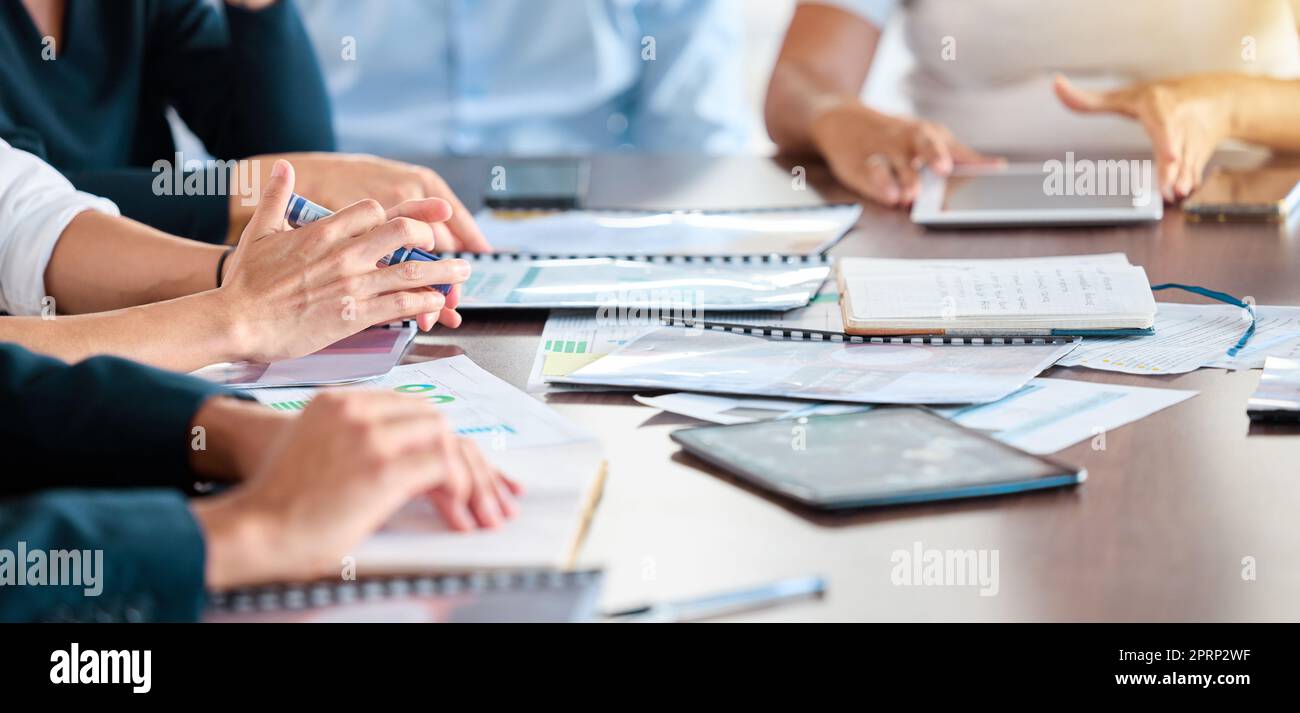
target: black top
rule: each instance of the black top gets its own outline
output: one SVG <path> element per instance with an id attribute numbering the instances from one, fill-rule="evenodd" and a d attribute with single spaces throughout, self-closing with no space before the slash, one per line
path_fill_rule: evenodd
<path id="1" fill-rule="evenodd" d="M 0 621 L 69 620 L 192 620 L 198 617 L 204 597 L 205 546 L 202 534 L 188 507 L 185 492 L 193 489 L 198 477 L 189 466 L 195 413 L 206 399 L 225 390 L 198 379 L 155 369 L 114 357 L 95 357 L 73 365 L 0 342 L 0 451 L 4 456 L 0 486 L 0 552 L 68 550 L 101 550 L 103 570 L 97 573 L 102 591 L 88 597 L 84 586 L 20 586 L 13 569 L 0 566 Z"/>
<path id="2" fill-rule="evenodd" d="M 174 162 L 174 144 L 164 111 L 172 106 L 216 159 L 235 159 L 263 153 L 334 150 L 334 141 L 328 97 L 311 46 L 292 2 L 285 0 L 257 13 L 229 7 L 223 13 L 203 0 L 68 0 L 61 47 L 45 43 L 21 1 L 0 3 L 0 138 L 37 155 L 61 170 L 79 189 L 115 200 L 124 214 L 168 232 L 210 241 L 223 241 L 228 227 L 228 198 L 224 195 L 154 195 L 154 161 Z M 209 170 L 207 187 L 214 185 L 215 169 Z"/>

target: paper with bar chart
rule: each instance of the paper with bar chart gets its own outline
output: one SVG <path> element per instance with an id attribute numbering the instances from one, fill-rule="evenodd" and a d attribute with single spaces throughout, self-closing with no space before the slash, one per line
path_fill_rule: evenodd
<path id="1" fill-rule="evenodd" d="M 327 388 L 386 390 L 431 402 L 444 412 L 459 434 L 474 439 L 491 462 L 525 487 L 518 516 L 497 530 L 458 533 L 448 530 L 426 498 L 416 498 L 353 552 L 360 574 L 512 567 L 561 567 L 571 563 L 602 482 L 603 452 L 590 433 L 565 419 L 551 408 L 478 367 L 467 356 L 458 356 L 396 367 L 384 378 L 362 384 Z M 321 389 L 263 389 L 252 394 L 268 407 L 282 411 L 301 411 Z"/>
<path id="2" fill-rule="evenodd" d="M 528 392 L 587 390 L 611 390 L 623 388 L 585 385 L 547 384 L 546 379 L 566 376 L 663 324 L 656 314 L 637 319 L 603 320 L 594 310 L 553 310 L 547 319 L 527 384 Z M 701 318 L 704 324 L 791 330 L 842 331 L 837 293 L 831 284 L 829 289 L 825 286 L 807 307 L 781 312 L 747 312 L 725 311 L 704 313 Z"/>

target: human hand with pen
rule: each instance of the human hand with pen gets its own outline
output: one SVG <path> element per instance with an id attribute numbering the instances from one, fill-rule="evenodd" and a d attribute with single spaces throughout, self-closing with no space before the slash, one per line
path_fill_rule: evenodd
<path id="1" fill-rule="evenodd" d="M 462 322 L 457 310 L 459 284 L 469 278 L 470 264 L 463 260 L 411 261 L 376 269 L 377 261 L 402 247 L 438 250 L 432 226 L 450 217 L 451 207 L 442 199 L 409 200 L 386 210 L 373 200 L 360 201 L 308 226 L 290 230 L 284 216 L 296 183 L 293 166 L 286 161 L 277 161 L 268 179 L 261 200 L 238 245 L 225 264 L 219 293 L 224 318 L 231 326 L 234 352 L 251 361 L 271 361 L 309 354 L 369 326 L 414 318 L 425 331 L 436 323 L 455 328 Z M 447 296 L 426 287 L 434 284 L 454 285 Z"/>

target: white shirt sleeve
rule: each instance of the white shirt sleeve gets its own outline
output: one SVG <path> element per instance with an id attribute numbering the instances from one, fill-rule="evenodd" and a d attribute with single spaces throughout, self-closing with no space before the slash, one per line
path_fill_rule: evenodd
<path id="1" fill-rule="evenodd" d="M 800 4 L 818 4 L 831 6 L 857 15 L 883 30 L 886 22 L 899 4 L 899 0 L 800 0 Z"/>
<path id="2" fill-rule="evenodd" d="M 81 212 L 94 210 L 113 215 L 119 215 L 116 205 L 108 200 L 77 191 L 62 174 L 32 154 L 14 148 L 0 139 L 0 312 L 15 315 L 34 315 L 40 313 L 45 295 L 44 274 L 54 248 L 70 221 Z"/>

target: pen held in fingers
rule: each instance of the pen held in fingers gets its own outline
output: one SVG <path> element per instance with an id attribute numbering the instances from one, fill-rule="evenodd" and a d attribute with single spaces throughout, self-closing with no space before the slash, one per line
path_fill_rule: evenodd
<path id="1" fill-rule="evenodd" d="M 286 219 L 292 227 L 299 228 L 332 215 L 331 211 L 295 193 L 292 196 L 286 209 Z M 381 258 L 376 266 L 385 267 L 415 260 L 422 261 L 439 261 L 437 256 L 420 249 L 403 247 L 395 251 L 390 255 Z M 445 296 L 451 292 L 452 284 L 436 284 L 428 287 L 441 293 Z"/>

